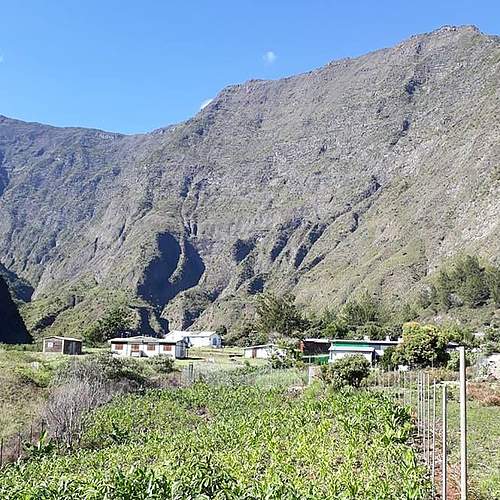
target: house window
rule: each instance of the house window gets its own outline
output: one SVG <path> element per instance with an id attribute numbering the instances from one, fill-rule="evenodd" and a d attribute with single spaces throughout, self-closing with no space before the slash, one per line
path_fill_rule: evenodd
<path id="1" fill-rule="evenodd" d="M 156 349 L 156 345 L 152 343 L 148 344 L 147 345 L 147 350 L 150 351 L 154 351 Z"/>
<path id="2" fill-rule="evenodd" d="M 134 352 L 138 352 L 140 349 L 140 348 L 139 344 L 132 344 L 131 346 L 131 350 Z"/>
<path id="3" fill-rule="evenodd" d="M 165 344 L 161 347 L 163 347 L 163 351 L 170 351 L 172 350 L 172 346 L 170 345 Z"/>
<path id="4" fill-rule="evenodd" d="M 52 341 L 48 341 L 46 345 L 47 345 L 47 348 L 51 348 L 55 345 L 54 344 Z"/>
<path id="5" fill-rule="evenodd" d="M 124 346 L 123 344 L 114 344 L 115 351 L 116 350 L 123 350 Z"/>

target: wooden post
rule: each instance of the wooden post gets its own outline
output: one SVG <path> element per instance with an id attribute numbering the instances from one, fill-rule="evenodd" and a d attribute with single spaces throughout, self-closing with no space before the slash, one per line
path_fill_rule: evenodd
<path id="1" fill-rule="evenodd" d="M 309 365 L 308 368 L 308 384 L 306 385 L 310 386 L 312 383 L 314 372 L 314 367 L 311 365 Z"/>
<path id="2" fill-rule="evenodd" d="M 408 373 L 409 377 L 408 376 L 409 380 L 408 386 L 409 388 L 409 403 L 411 409 L 413 403 L 412 392 L 412 374 L 411 369 Z"/>
<path id="3" fill-rule="evenodd" d="M 406 386 L 406 373 L 407 372 L 403 371 L 402 389 L 403 393 L 403 404 L 405 407 L 406 403 L 406 390 L 405 392 Z"/>
<path id="4" fill-rule="evenodd" d="M 442 393 L 442 499 L 446 500 L 447 496 L 447 388 L 446 384 L 443 384 Z"/>
<path id="5" fill-rule="evenodd" d="M 192 384 L 194 381 L 194 367 L 193 363 L 190 363 L 188 366 L 188 378 L 189 384 Z"/>
<path id="6" fill-rule="evenodd" d="M 421 373 L 417 371 L 417 384 L 416 391 L 417 419 L 417 434 L 419 437 L 420 433 L 420 418 L 421 414 L 420 409 L 420 389 Z"/>
<path id="7" fill-rule="evenodd" d="M 2 467 L 3 463 L 3 455 L 4 441 L 2 437 L 0 440 L 0 467 Z"/>
<path id="8" fill-rule="evenodd" d="M 465 349 L 464 345 L 459 347 L 460 363 L 460 452 L 461 462 L 460 484 L 461 500 L 467 500 L 467 418 L 466 411 L 467 407 L 466 394 L 466 368 Z"/>

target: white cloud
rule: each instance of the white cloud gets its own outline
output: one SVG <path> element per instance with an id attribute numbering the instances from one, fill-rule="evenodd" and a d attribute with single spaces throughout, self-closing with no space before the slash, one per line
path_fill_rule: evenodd
<path id="1" fill-rule="evenodd" d="M 211 99 L 207 99 L 202 102 L 199 109 L 202 110 L 207 106 L 213 101 L 213 98 L 209 98 Z"/>
<path id="2" fill-rule="evenodd" d="M 277 57 L 277 55 L 272 51 L 267 51 L 263 56 L 263 60 L 268 64 L 272 64 L 276 61 Z"/>

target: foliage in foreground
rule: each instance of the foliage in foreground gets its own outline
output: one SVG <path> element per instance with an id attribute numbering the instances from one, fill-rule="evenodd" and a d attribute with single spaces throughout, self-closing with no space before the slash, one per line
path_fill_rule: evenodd
<path id="1" fill-rule="evenodd" d="M 356 354 L 357 355 L 349 355 L 321 367 L 321 378 L 326 382 L 337 388 L 347 385 L 355 387 L 359 387 L 362 381 L 369 376 L 370 364 L 364 356 Z"/>
<path id="2" fill-rule="evenodd" d="M 89 419 L 83 438 L 84 449 L 64 456 L 50 455 L 4 468 L 0 484 L 0 497 L 6 500 L 21 499 L 179 499 L 339 499 L 377 498 L 381 499 L 426 498 L 429 486 L 422 466 L 418 465 L 415 453 L 407 443 L 412 428 L 408 412 L 379 394 L 364 392 L 326 392 L 315 387 L 298 396 L 291 396 L 282 389 L 265 389 L 246 386 L 213 386 L 198 384 L 189 389 L 152 391 L 142 396 L 124 396 L 94 412 Z"/>

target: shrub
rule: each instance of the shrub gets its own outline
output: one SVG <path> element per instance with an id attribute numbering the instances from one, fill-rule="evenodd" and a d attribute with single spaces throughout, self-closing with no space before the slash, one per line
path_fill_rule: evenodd
<path id="1" fill-rule="evenodd" d="M 490 327 L 485 333 L 483 350 L 486 355 L 489 355 L 495 353 L 500 353 L 500 329 L 498 328 Z"/>
<path id="2" fill-rule="evenodd" d="M 296 367 L 302 363 L 301 359 L 302 355 L 301 351 L 299 350 L 296 341 L 291 341 L 281 340 L 272 354 L 270 360 L 271 367 L 275 369 L 280 369 Z"/>
<path id="3" fill-rule="evenodd" d="M 370 369 L 370 364 L 366 358 L 361 355 L 350 355 L 339 359 L 332 363 L 321 367 L 321 378 L 326 382 L 335 386 L 348 385 L 359 388 L 360 382 L 368 376 Z"/>
<path id="4" fill-rule="evenodd" d="M 460 354 L 458 351 L 454 351 L 449 354 L 449 358 L 446 364 L 446 368 L 451 371 L 456 372 L 458 372 L 460 367 Z M 466 366 L 471 366 L 472 362 L 472 356 L 468 353 L 466 352 L 465 360 L 466 364 Z"/>
<path id="5" fill-rule="evenodd" d="M 403 342 L 397 348 L 398 354 L 401 360 L 409 365 L 418 367 L 435 366 L 442 364 L 447 361 L 448 357 L 446 350 L 447 337 L 441 332 L 439 328 L 433 325 L 421 325 L 416 322 L 411 322 L 403 325 Z"/>
<path id="6" fill-rule="evenodd" d="M 151 358 L 147 360 L 148 364 L 157 372 L 162 373 L 169 373 L 173 371 L 174 361 L 172 357 L 164 355 L 160 355 Z"/>

